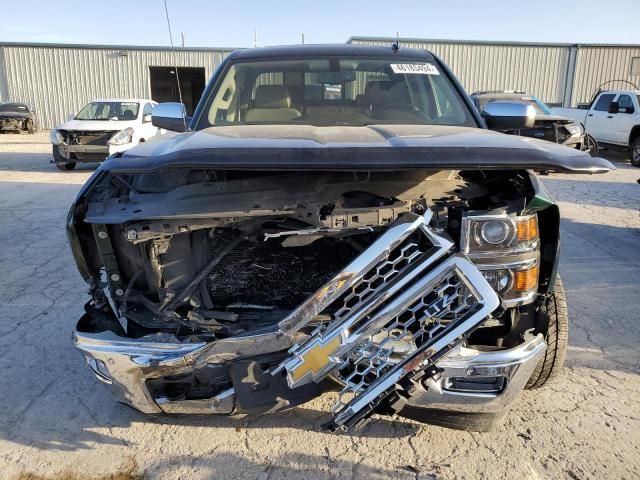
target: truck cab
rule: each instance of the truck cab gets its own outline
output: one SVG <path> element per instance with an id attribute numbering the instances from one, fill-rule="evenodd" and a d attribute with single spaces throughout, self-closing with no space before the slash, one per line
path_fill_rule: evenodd
<path id="1" fill-rule="evenodd" d="M 571 117 L 583 122 L 589 134 L 596 138 L 599 144 L 631 149 L 631 161 L 634 166 L 640 166 L 640 90 L 607 90 L 599 92 L 586 110 L 580 109 L 554 109 L 554 113 Z"/>

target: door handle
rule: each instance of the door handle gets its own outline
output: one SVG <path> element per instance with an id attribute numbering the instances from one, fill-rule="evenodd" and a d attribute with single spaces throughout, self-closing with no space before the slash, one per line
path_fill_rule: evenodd
<path id="1" fill-rule="evenodd" d="M 589 117 L 593 117 L 593 114 L 589 113 L 588 115 Z"/>
<path id="2" fill-rule="evenodd" d="M 608 115 L 607 118 L 611 119 L 614 117 L 612 115 Z"/>

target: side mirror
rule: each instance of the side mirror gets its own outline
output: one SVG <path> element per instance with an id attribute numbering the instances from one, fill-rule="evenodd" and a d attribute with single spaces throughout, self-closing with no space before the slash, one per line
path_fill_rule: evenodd
<path id="1" fill-rule="evenodd" d="M 535 122 L 536 112 L 534 106 L 527 103 L 511 101 L 495 101 L 487 104 L 481 113 L 489 129 L 494 130 L 514 130 L 533 127 Z"/>
<path id="2" fill-rule="evenodd" d="M 164 129 L 177 132 L 181 132 L 185 131 L 185 124 L 187 124 L 186 116 L 186 112 L 184 104 L 176 102 L 167 102 L 158 104 L 154 107 L 151 116 L 151 121 L 153 126 Z"/>
<path id="3" fill-rule="evenodd" d="M 152 122 L 152 115 L 150 114 L 144 114 L 142 118 L 142 123 L 148 123 Z"/>
<path id="4" fill-rule="evenodd" d="M 608 113 L 611 114 L 615 114 L 619 113 L 620 109 L 619 104 L 618 102 L 613 101 L 609 104 L 608 109 Z"/>

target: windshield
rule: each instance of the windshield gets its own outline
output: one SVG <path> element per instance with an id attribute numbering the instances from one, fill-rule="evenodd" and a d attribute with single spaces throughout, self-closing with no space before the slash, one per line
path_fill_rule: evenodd
<path id="1" fill-rule="evenodd" d="M 139 104 L 134 102 L 91 102 L 84 107 L 80 111 L 74 118 L 78 120 L 115 120 L 119 121 L 134 120 L 138 117 Z"/>
<path id="2" fill-rule="evenodd" d="M 482 111 L 488 103 L 496 101 L 514 101 L 526 103 L 532 105 L 535 109 L 537 115 L 552 115 L 551 109 L 539 99 L 534 96 L 511 94 L 500 94 L 502 95 L 491 96 L 485 95 L 479 96 L 477 101 L 478 103 L 479 111 Z"/>
<path id="3" fill-rule="evenodd" d="M 3 113 L 12 113 L 16 112 L 23 113 L 28 113 L 29 111 L 28 106 L 24 105 L 25 104 L 7 103 L 3 103 L 5 104 L 0 104 L 0 112 Z"/>
<path id="4" fill-rule="evenodd" d="M 221 125 L 265 124 L 353 125 L 384 124 L 427 124 L 477 126 L 468 109 L 446 75 L 433 63 L 402 60 L 381 60 L 370 58 L 327 57 L 296 60 L 280 60 L 236 62 L 229 67 L 210 97 L 199 124 L 199 128 Z"/>

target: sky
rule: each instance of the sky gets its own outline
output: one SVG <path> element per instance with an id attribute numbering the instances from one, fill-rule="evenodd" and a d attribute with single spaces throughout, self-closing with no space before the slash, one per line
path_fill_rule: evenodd
<path id="1" fill-rule="evenodd" d="M 378 36 L 411 38 L 524 41 L 578 43 L 640 43 L 640 0 L 530 0 L 526 2 L 499 0 L 424 0 L 420 1 L 398 0 L 233 0 L 224 2 L 199 0 L 167 0 L 175 44 L 180 45 L 180 32 L 184 33 L 186 47 L 253 47 L 256 29 L 259 46 L 301 43 L 302 33 L 306 43 L 342 43 L 352 36 Z M 92 2 L 85 0 L 32 0 L 26 1 L 0 0 L 0 42 L 40 42 L 167 46 L 169 39 L 163 0 L 110 0 L 106 2 Z"/>

